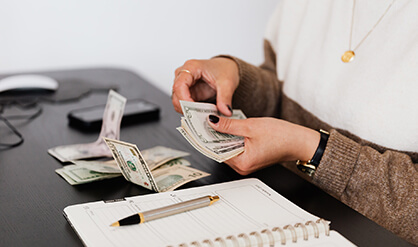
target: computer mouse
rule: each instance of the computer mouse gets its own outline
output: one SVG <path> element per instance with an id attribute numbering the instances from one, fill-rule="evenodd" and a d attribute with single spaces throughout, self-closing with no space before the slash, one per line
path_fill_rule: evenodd
<path id="1" fill-rule="evenodd" d="M 22 75 L 15 75 L 7 77 L 0 79 L 0 93 L 4 92 L 27 91 L 25 92 L 34 91 L 48 91 L 52 92 L 57 90 L 60 84 L 54 79 L 50 77 L 41 75 L 33 74 L 24 74 Z"/>

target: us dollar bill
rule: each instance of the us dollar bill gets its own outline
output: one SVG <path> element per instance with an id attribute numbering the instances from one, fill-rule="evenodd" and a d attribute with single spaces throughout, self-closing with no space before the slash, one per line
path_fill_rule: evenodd
<path id="1" fill-rule="evenodd" d="M 90 161 L 82 160 L 78 160 L 72 161 L 74 165 L 79 166 L 77 167 L 82 167 L 89 170 L 100 173 L 117 173 L 121 174 L 119 167 L 114 159 L 105 161 L 97 160 L 88 160 Z"/>
<path id="2" fill-rule="evenodd" d="M 62 168 L 55 170 L 55 172 L 65 179 L 69 184 L 74 185 L 82 184 L 100 180 L 118 177 L 122 176 L 121 175 L 121 173 L 103 173 L 90 170 L 84 167 L 83 167 L 76 165 L 67 165 Z"/>
<path id="3" fill-rule="evenodd" d="M 104 161 L 100 160 L 76 160 L 71 162 L 77 166 L 82 167 L 95 172 L 102 173 L 118 173 L 122 174 L 116 161 L 116 160 L 112 159 L 113 160 L 108 160 Z M 168 160 L 157 167 L 150 170 L 153 170 L 161 168 L 165 168 L 173 166 L 177 164 L 185 166 L 189 166 L 191 165 L 189 161 L 183 158 L 176 158 L 172 159 L 166 159 Z M 145 156 L 143 151 L 142 153 L 144 158 L 148 165 L 149 161 Z"/>
<path id="4" fill-rule="evenodd" d="M 65 179 L 70 185 L 76 185 L 94 182 L 100 180 L 113 178 L 123 176 L 115 160 L 112 160 L 106 161 L 83 161 L 81 160 L 73 161 L 74 164 L 65 166 L 62 168 L 56 169 L 55 172 Z M 191 165 L 189 161 L 183 158 L 179 158 L 177 159 L 171 160 L 165 163 L 156 170 L 158 170 L 175 166 L 177 165 L 189 167 Z M 155 178 L 158 182 L 158 177 L 154 175 Z M 177 187 L 167 186 L 174 189 Z M 196 172 L 202 172 L 197 170 Z M 206 172 L 201 174 L 207 174 Z"/>
<path id="5" fill-rule="evenodd" d="M 98 138 L 95 142 L 89 143 L 78 144 L 58 146 L 53 148 L 48 149 L 48 153 L 62 162 L 68 162 L 81 159 L 101 157 L 109 157 L 113 156 L 103 140 L 103 137 L 114 139 L 119 139 L 120 133 L 120 125 L 126 102 L 126 98 L 111 89 L 109 92 L 107 101 L 103 116 L 101 131 Z"/>
<path id="6" fill-rule="evenodd" d="M 216 107 L 214 104 L 193 102 L 180 101 L 184 116 L 181 119 L 181 126 L 177 128 L 177 129 L 188 142 L 197 150 L 206 156 L 218 162 L 223 162 L 238 155 L 244 151 L 244 137 L 222 133 L 215 130 L 211 127 L 207 121 L 208 114 L 219 115 Z M 232 119 L 246 119 L 245 114 L 240 110 L 233 110 Z"/>
<path id="7" fill-rule="evenodd" d="M 165 163 L 158 168 L 159 169 L 161 169 L 174 166 L 175 165 L 180 165 L 190 167 L 191 165 L 191 163 L 187 160 L 183 158 L 179 158 L 177 159 L 171 160 Z"/>
<path id="8" fill-rule="evenodd" d="M 109 160 L 76 160 L 72 161 L 73 165 L 69 165 L 56 170 L 56 173 L 63 177 L 66 181 L 72 185 L 82 184 L 120 176 L 122 175 L 118 165 L 114 159 Z M 157 163 L 165 161 L 164 163 L 159 165 L 152 170 L 171 167 L 175 165 L 187 166 L 191 165 L 189 161 L 183 158 L 175 158 L 177 157 L 190 155 L 188 153 L 162 146 L 158 146 L 149 149 L 145 149 L 142 153 L 147 163 L 149 162 L 144 153 L 147 153 L 147 156 L 154 158 L 150 161 Z"/>
<path id="9" fill-rule="evenodd" d="M 166 147 L 162 146 L 155 146 L 155 147 L 148 149 L 142 150 L 141 152 L 148 165 L 151 170 L 153 170 L 159 167 L 169 161 L 177 158 L 189 156 L 190 154 L 186 152 Z"/>
<path id="10" fill-rule="evenodd" d="M 152 171 L 147 162 L 135 144 L 104 138 L 106 143 L 112 151 L 113 156 L 121 171 L 126 180 L 157 192 L 171 191 L 184 184 L 197 179 L 210 175 L 210 174 L 191 167 L 183 166 L 183 159 L 175 159 L 182 155 L 186 155 L 188 153 L 159 146 L 156 148 L 147 151 L 147 156 L 152 158 L 153 163 L 159 160 L 173 161 L 171 163 L 164 163 L 158 167 L 154 168 Z M 161 154 L 165 151 L 166 155 Z M 155 155 L 151 154 L 155 151 Z"/>
<path id="11" fill-rule="evenodd" d="M 191 167 L 188 167 L 177 164 L 166 168 L 158 169 L 152 172 L 155 177 L 158 189 L 158 192 L 172 191 L 177 188 L 187 183 L 210 175 L 211 174 L 196 169 Z"/>
<path id="12" fill-rule="evenodd" d="M 211 114 L 214 115 L 220 115 L 217 109 L 216 105 L 208 103 L 191 102 L 185 101 L 180 101 L 181 106 L 183 113 L 185 122 L 195 137 L 200 141 L 204 143 L 229 143 L 233 142 L 242 141 L 243 137 L 223 133 L 216 131 L 213 128 L 212 129 L 207 121 L 207 116 Z M 229 118 L 238 119 L 246 119 L 245 114 L 240 110 L 233 110 L 232 116 Z"/>
<path id="13" fill-rule="evenodd" d="M 108 146 L 112 153 L 113 157 L 116 161 L 122 173 L 126 180 L 154 191 L 159 191 L 156 183 L 151 171 L 141 153 L 135 144 L 120 141 L 111 139 L 104 137 L 104 141 Z"/>

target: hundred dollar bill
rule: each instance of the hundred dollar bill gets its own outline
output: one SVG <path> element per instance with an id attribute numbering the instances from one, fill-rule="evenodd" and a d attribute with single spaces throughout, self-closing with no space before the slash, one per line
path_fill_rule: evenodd
<path id="1" fill-rule="evenodd" d="M 184 115 L 181 119 L 181 126 L 176 129 L 183 135 L 183 136 L 193 147 L 206 156 L 218 162 L 223 162 L 243 152 L 244 150 L 244 138 L 242 137 L 218 132 L 211 128 L 207 120 L 207 115 L 212 114 L 219 115 L 215 105 L 207 103 L 203 103 L 180 101 Z M 229 118 L 238 119 L 246 119 L 246 117 L 241 110 L 233 110 L 233 115 Z"/>
<path id="2" fill-rule="evenodd" d="M 151 171 L 144 157 L 135 144 L 104 138 L 105 141 L 111 150 L 114 158 L 126 180 L 157 192 L 170 191 L 188 182 L 210 175 L 210 174 L 193 168 L 184 166 L 180 164 L 167 164 L 167 166 L 157 168 Z"/>
<path id="3" fill-rule="evenodd" d="M 104 142 L 103 137 L 114 139 L 119 139 L 120 133 L 120 125 L 126 102 L 126 98 L 112 90 L 110 90 L 104 112 L 101 130 L 99 137 L 95 142 L 83 144 L 64 145 L 48 149 L 48 153 L 62 162 L 68 162 L 75 160 L 98 157 L 111 157 L 112 155 L 110 151 Z"/>
<path id="4" fill-rule="evenodd" d="M 119 173 L 101 173 L 89 170 L 89 169 L 80 166 L 74 165 L 68 165 L 54 171 L 58 174 L 64 178 L 69 184 L 74 185 L 82 184 L 100 180 L 112 178 L 121 176 L 121 174 Z"/>

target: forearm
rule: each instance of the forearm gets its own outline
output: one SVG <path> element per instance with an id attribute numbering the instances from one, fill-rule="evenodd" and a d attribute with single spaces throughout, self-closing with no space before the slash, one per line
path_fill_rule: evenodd
<path id="1" fill-rule="evenodd" d="M 412 162 L 411 157 L 404 153 L 392 151 L 388 151 L 380 153 L 369 146 L 363 146 L 344 136 L 335 130 L 332 130 L 329 138 L 328 143 L 320 164 L 313 178 L 313 182 L 325 190 L 351 207 L 373 220 L 412 242 L 417 243 L 415 231 L 418 229 L 417 208 L 418 175 L 417 170 L 417 165 Z"/>

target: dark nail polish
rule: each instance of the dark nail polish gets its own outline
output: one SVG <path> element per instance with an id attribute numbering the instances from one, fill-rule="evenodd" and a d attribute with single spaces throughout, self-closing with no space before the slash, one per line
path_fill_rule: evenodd
<path id="1" fill-rule="evenodd" d="M 215 124 L 218 123 L 220 119 L 218 119 L 220 118 L 214 115 L 209 115 L 209 121 Z"/>
<path id="2" fill-rule="evenodd" d="M 232 107 L 229 105 L 227 105 L 227 107 L 231 113 L 233 112 Z"/>

